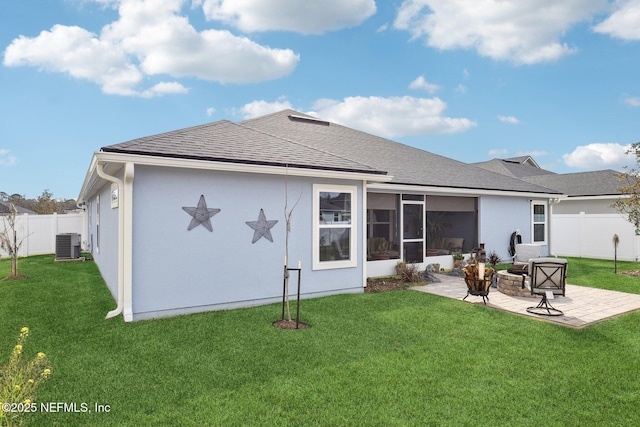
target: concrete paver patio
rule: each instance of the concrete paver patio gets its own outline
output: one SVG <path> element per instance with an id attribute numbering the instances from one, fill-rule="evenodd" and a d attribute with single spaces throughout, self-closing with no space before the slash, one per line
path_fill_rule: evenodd
<path id="1" fill-rule="evenodd" d="M 581 328 L 636 310 L 640 310 L 640 295 L 566 284 L 565 297 L 559 296 L 549 302 L 563 312 L 563 316 L 544 316 L 528 313 L 525 308 L 536 306 L 541 298 L 519 297 L 510 296 L 500 293 L 496 288 L 491 288 L 486 306 L 570 327 Z M 435 276 L 442 281 L 438 283 L 431 283 L 411 288 L 415 290 L 455 299 L 462 301 L 467 294 L 467 288 L 463 278 L 441 274 Z M 482 297 L 469 295 L 464 302 L 483 305 Z"/>

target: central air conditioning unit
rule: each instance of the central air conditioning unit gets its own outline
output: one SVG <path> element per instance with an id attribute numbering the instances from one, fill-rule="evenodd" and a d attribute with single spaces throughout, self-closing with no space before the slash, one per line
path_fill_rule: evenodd
<path id="1" fill-rule="evenodd" d="M 79 259 L 81 255 L 81 236 L 77 233 L 56 234 L 55 259 L 59 260 Z"/>

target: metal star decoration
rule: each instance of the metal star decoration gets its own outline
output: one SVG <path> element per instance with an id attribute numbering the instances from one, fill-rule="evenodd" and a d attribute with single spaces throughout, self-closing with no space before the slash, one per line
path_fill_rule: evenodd
<path id="1" fill-rule="evenodd" d="M 182 207 L 183 210 L 193 217 L 188 227 L 188 232 L 199 225 L 202 225 L 210 231 L 213 231 L 211 223 L 210 218 L 219 212 L 220 212 L 220 209 L 214 209 L 208 208 L 203 194 L 202 196 L 201 194 L 197 207 Z"/>
<path id="2" fill-rule="evenodd" d="M 254 230 L 252 244 L 259 240 L 260 238 L 264 237 L 273 243 L 273 239 L 270 230 L 279 220 L 267 220 L 265 215 L 263 209 L 260 209 L 259 217 L 257 221 L 246 221 L 246 224 Z"/>

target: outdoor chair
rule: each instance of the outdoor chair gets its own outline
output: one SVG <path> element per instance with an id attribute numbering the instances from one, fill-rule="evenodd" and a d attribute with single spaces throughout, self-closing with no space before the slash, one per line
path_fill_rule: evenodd
<path id="1" fill-rule="evenodd" d="M 565 296 L 566 274 L 567 260 L 559 258 L 537 258 L 529 261 L 528 269 L 529 283 L 530 290 L 532 295 L 541 295 L 542 299 L 536 307 L 531 307 L 527 308 L 527 312 L 538 315 L 553 316 L 558 316 L 563 315 L 563 312 L 553 307 L 549 302 L 556 295 Z"/>

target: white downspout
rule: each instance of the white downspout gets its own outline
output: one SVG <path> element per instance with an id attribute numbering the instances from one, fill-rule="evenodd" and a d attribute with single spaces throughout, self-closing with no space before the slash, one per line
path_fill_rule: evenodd
<path id="1" fill-rule="evenodd" d="M 133 164 L 129 163 L 125 164 L 124 182 L 114 176 L 108 175 L 104 170 L 104 162 L 100 160 L 97 164 L 96 171 L 99 176 L 107 181 L 115 183 L 118 187 L 119 206 L 118 207 L 118 276 L 117 307 L 113 310 L 107 313 L 106 318 L 108 319 L 124 313 L 124 320 L 129 321 L 133 320 L 131 302 L 131 276 L 132 272 L 131 267 L 131 202 L 132 198 L 131 191 L 133 179 Z"/>
<path id="2" fill-rule="evenodd" d="M 549 200 L 549 207 L 550 207 L 549 211 L 548 224 L 548 230 L 547 230 L 549 242 L 549 256 L 553 256 L 557 257 L 553 250 L 553 242 L 552 233 L 553 227 L 552 223 L 553 213 L 553 207 L 561 202 L 561 198 L 554 198 Z"/>
<path id="3" fill-rule="evenodd" d="M 363 193 L 362 200 L 363 198 L 362 207 L 361 219 L 363 226 L 361 226 L 362 239 L 361 237 L 362 245 L 362 254 L 361 258 L 362 266 L 362 278 L 363 288 L 367 288 L 367 232 L 368 228 L 367 219 L 367 207 L 368 201 L 367 186 L 367 182 L 365 179 L 362 183 Z"/>
<path id="4" fill-rule="evenodd" d="M 122 206 L 124 219 L 122 239 L 123 237 L 123 255 L 124 301 L 123 314 L 125 322 L 133 321 L 132 298 L 132 279 L 133 273 L 132 269 L 133 255 L 132 249 L 133 231 L 132 225 L 133 223 L 133 193 L 134 163 L 126 163 L 124 173 L 124 193 L 121 200 L 124 202 Z"/>

